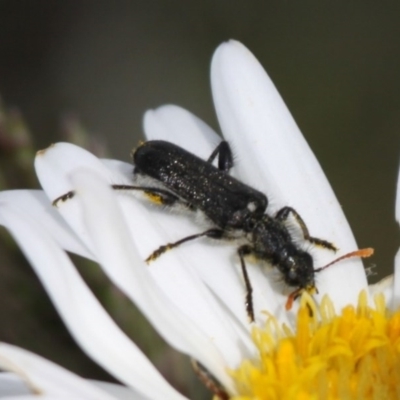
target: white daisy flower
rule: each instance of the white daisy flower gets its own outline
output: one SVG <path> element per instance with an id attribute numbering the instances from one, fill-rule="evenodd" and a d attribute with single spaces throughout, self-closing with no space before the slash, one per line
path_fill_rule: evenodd
<path id="1" fill-rule="evenodd" d="M 376 393 L 384 393 L 389 399 L 400 395 L 399 354 L 400 314 L 394 312 L 399 303 L 399 274 L 372 288 L 368 287 L 363 265 L 358 258 L 345 260 L 317 274 L 318 295 L 312 299 L 306 292 L 290 312 L 285 309 L 288 293 L 277 281 L 276 270 L 267 271 L 257 263 L 247 265 L 253 291 L 255 324 L 249 323 L 244 302 L 245 291 L 235 245 L 198 240 L 166 253 L 149 265 L 143 261 L 159 246 L 199 232 L 199 224 L 195 219 L 149 206 L 130 193 L 111 190 L 110 184 L 132 184 L 132 165 L 114 160 L 100 160 L 81 148 L 65 143 L 59 143 L 39 152 L 36 159 L 36 171 L 44 191 L 13 191 L 0 193 L 0 221 L 11 233 L 31 263 L 73 336 L 86 353 L 140 398 L 157 399 L 180 399 L 184 398 L 164 380 L 141 352 L 116 326 L 79 276 L 66 251 L 97 261 L 114 284 L 138 306 L 160 334 L 170 345 L 201 363 L 221 385 L 220 397 L 278 399 L 376 398 Z M 305 221 L 312 236 L 326 239 L 338 246 L 341 256 L 358 248 L 341 208 L 318 163 L 270 79 L 253 55 L 240 43 L 231 41 L 220 45 L 213 58 L 211 72 L 213 96 L 222 132 L 232 146 L 236 160 L 233 175 L 268 195 L 270 202 L 267 211 L 272 215 L 283 206 L 294 207 Z M 33 389 L 50 398 L 68 398 L 71 389 L 78 388 L 73 398 L 122 398 L 104 391 L 36 356 L 5 344 L 0 344 L 0 368 L 17 373 Z M 164 106 L 145 114 L 144 128 L 147 139 L 161 139 L 173 142 L 204 159 L 208 158 L 220 140 L 213 130 L 189 112 L 175 106 Z M 305 249 L 312 254 L 316 268 L 324 266 L 334 258 L 331 252 L 309 246 Z M 70 199 L 52 206 L 51 201 L 71 191 L 76 194 Z M 400 196 L 398 192 L 396 216 L 400 221 Z"/>

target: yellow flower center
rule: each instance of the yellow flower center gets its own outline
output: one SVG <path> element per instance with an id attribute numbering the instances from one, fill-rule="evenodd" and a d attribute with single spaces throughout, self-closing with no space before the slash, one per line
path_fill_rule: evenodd
<path id="1" fill-rule="evenodd" d="M 237 394 L 231 399 L 240 400 L 261 399 L 284 400 L 309 400 L 386 399 L 400 399 L 400 310 L 391 313 L 386 307 L 384 295 L 377 295 L 374 299 L 375 307 L 369 307 L 366 292 L 361 292 L 357 307 L 348 306 L 343 309 L 341 315 L 336 315 L 333 305 L 328 297 L 324 297 L 319 308 L 306 292 L 302 297 L 297 319 L 296 331 L 294 334 L 286 325 L 280 326 L 273 316 L 268 315 L 265 327 L 253 329 L 252 336 L 259 352 L 258 360 L 244 360 L 237 370 L 230 372 L 236 383 Z"/>

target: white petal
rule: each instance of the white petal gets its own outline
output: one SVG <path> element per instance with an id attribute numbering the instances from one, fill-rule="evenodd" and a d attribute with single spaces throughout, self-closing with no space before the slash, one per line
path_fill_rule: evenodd
<path id="1" fill-rule="evenodd" d="M 85 380 L 63 368 L 35 354 L 17 347 L 4 343 L 0 343 L 0 368 L 15 372 L 21 376 L 30 388 L 32 392 L 61 399 L 104 400 L 116 400 L 117 398 L 91 384 Z"/>
<path id="2" fill-rule="evenodd" d="M 67 176 L 71 171 L 79 167 L 91 168 L 111 180 L 110 173 L 103 163 L 92 154 L 85 150 L 77 146 L 67 143 L 57 143 L 44 150 L 38 152 L 35 161 L 35 170 L 41 185 L 51 202 L 60 196 L 64 195 L 72 190 L 71 184 Z M 70 201 L 59 202 L 57 209 L 71 227 L 93 254 L 91 240 L 86 231 L 85 227 L 82 223 L 82 216 L 76 202 Z"/>
<path id="3" fill-rule="evenodd" d="M 117 286 L 123 290 L 138 306 L 146 315 L 153 325 L 168 342 L 181 351 L 191 355 L 209 369 L 224 385 L 229 387 L 230 381 L 224 368 L 224 363 L 219 350 L 227 357 L 239 357 L 239 353 L 232 343 L 230 347 L 231 353 L 224 351 L 229 343 L 218 349 L 215 342 L 218 338 L 208 337 L 174 306 L 154 282 L 133 243 L 125 222 L 117 204 L 115 194 L 108 185 L 91 171 L 83 171 L 73 174 L 72 179 L 79 195 L 77 199 L 82 202 L 84 219 L 96 248 L 96 254 L 104 270 Z M 126 204 L 135 204 L 131 200 Z M 225 336 L 228 342 L 229 337 Z"/>
<path id="4" fill-rule="evenodd" d="M 102 174 L 107 179 L 112 180 L 112 176 L 106 168 L 104 167 L 99 159 L 89 152 L 75 145 L 68 143 L 58 143 L 52 145 L 48 148 L 38 152 L 35 161 L 35 167 L 38 178 L 42 186 L 51 200 L 52 200 L 72 190 L 70 183 L 66 178 L 60 180 L 60 176 L 66 176 L 70 171 L 78 167 L 96 170 L 98 174 Z"/>
<path id="5" fill-rule="evenodd" d="M 395 216 L 396 220 L 400 225 L 400 170 L 399 168 L 397 183 L 396 191 L 396 195 L 395 202 L 396 202 L 395 207 Z"/>
<path id="6" fill-rule="evenodd" d="M 394 288 L 393 309 L 397 309 L 400 305 L 400 249 L 396 255 L 395 259 L 394 272 Z M 395 213 L 396 220 L 400 225 L 400 171 L 399 169 L 397 184 L 396 192 L 396 196 Z"/>
<path id="7" fill-rule="evenodd" d="M 112 159 L 99 159 L 109 171 L 112 177 L 113 181 L 112 183 L 117 184 L 128 184 L 126 185 L 132 184 L 133 172 L 133 164 L 130 163 Z"/>
<path id="8" fill-rule="evenodd" d="M 24 211 L 31 216 L 34 221 L 52 234 L 62 248 L 73 253 L 78 254 L 87 258 L 93 258 L 88 250 L 71 229 L 51 204 L 44 192 L 39 190 L 13 190 L 11 191 L 4 191 L 0 192 L 0 201 L 4 201 Z"/>
<path id="9" fill-rule="evenodd" d="M 25 399 L 33 400 L 38 399 L 37 395 L 31 392 L 26 383 L 21 377 L 13 373 L 4 372 L 0 373 L 0 398 L 4 400 L 8 399 L 13 400 Z M 124 386 L 107 382 L 90 380 L 89 383 L 97 387 L 101 388 L 104 392 L 108 393 L 118 400 L 147 400 L 136 392 Z M 58 396 L 43 395 L 39 398 L 47 400 L 59 398 Z"/>
<path id="10" fill-rule="evenodd" d="M 394 293 L 393 288 L 394 290 L 394 275 L 389 275 L 378 282 L 369 286 L 369 292 L 372 298 L 377 294 L 382 294 L 385 296 L 385 300 L 388 307 L 392 307 L 392 306 L 394 299 L 393 297 Z"/>
<path id="11" fill-rule="evenodd" d="M 143 397 L 139 394 L 133 390 L 124 386 L 112 383 L 101 381 L 91 381 L 91 383 L 112 395 L 120 400 L 148 400 L 148 398 Z"/>
<path id="12" fill-rule="evenodd" d="M 19 396 L 10 395 L 12 396 L 1 397 L 2 400 L 37 400 L 39 396 L 35 395 L 25 395 Z M 65 400 L 65 396 L 53 395 L 41 395 L 39 400 Z M 74 399 L 78 400 L 85 400 L 80 397 Z"/>
<path id="13" fill-rule="evenodd" d="M 35 167 L 38 178 L 48 198 L 48 206 L 45 211 L 53 216 L 59 214 L 64 218 L 64 224 L 68 224 L 80 239 L 82 241 L 81 246 L 87 246 L 86 253 L 76 247 L 71 247 L 70 243 L 64 242 L 64 237 L 60 234 L 59 230 L 53 232 L 55 236 L 63 248 L 88 258 L 93 259 L 94 256 L 89 253 L 92 246 L 90 238 L 87 233 L 86 228 L 82 222 L 81 210 L 74 201 L 61 201 L 57 203 L 57 207 L 52 207 L 50 203 L 60 196 L 72 191 L 72 187 L 69 178 L 69 174 L 78 168 L 86 167 L 96 171 L 107 179 L 110 183 L 123 184 L 131 184 L 133 168 L 131 164 L 126 163 L 114 160 L 99 160 L 91 153 L 77 146 L 67 143 L 57 143 L 44 150 L 38 152 L 35 161 Z M 57 217 L 57 222 L 61 219 Z"/>
<path id="14" fill-rule="evenodd" d="M 231 41 L 221 45 L 214 54 L 211 73 L 213 96 L 218 117 L 224 136 L 232 143 L 234 151 L 238 156 L 237 164 L 245 181 L 267 193 L 274 204 L 269 208 L 272 212 L 284 206 L 293 206 L 305 220 L 312 235 L 331 241 L 340 248 L 340 253 L 351 251 L 357 248 L 354 238 L 338 202 L 319 165 L 276 89 L 258 61 L 244 46 L 237 42 Z M 349 303 L 356 304 L 359 291 L 368 286 L 361 262 L 357 260 L 347 260 L 327 269 L 318 276 L 318 287 L 321 295 L 328 291 L 335 304 L 341 307 Z M 335 257 L 327 251 L 314 249 L 313 254 L 316 259 L 316 268 Z"/>
<path id="15" fill-rule="evenodd" d="M 400 251 L 399 249 L 395 257 L 394 268 L 394 285 L 393 290 L 394 294 L 393 299 L 393 304 L 391 308 L 396 309 L 400 307 Z"/>
<path id="16" fill-rule="evenodd" d="M 23 380 L 16 374 L 3 372 L 4 373 L 0 373 L 0 398 L 2 399 L 6 396 L 29 395 L 30 391 Z"/>
<path id="17" fill-rule="evenodd" d="M 1 204 L 0 215 L 2 222 L 11 233 L 37 273 L 53 302 L 70 331 L 83 350 L 105 369 L 127 385 L 132 387 L 149 397 L 179 399 L 184 398 L 168 385 L 138 348 L 122 332 L 104 310 L 85 284 L 66 255 L 59 247 L 52 237 L 29 217 L 11 204 Z"/>
<path id="18" fill-rule="evenodd" d="M 145 134 L 148 140 L 165 140 L 176 144 L 204 159 L 208 159 L 212 152 L 222 139 L 204 122 L 188 111 L 180 107 L 173 105 L 166 105 L 153 110 L 149 110 L 145 113 L 143 124 Z"/>
<path id="19" fill-rule="evenodd" d="M 207 242 L 196 241 L 168 252 L 149 264 L 136 266 L 148 270 L 158 285 L 175 306 L 197 325 L 200 330 L 206 333 L 224 356 L 225 363 L 230 366 L 237 365 L 243 354 L 244 348 L 254 350 L 254 346 L 249 339 L 249 326 L 244 304 L 244 287 L 240 279 L 239 274 L 232 270 L 232 265 L 227 263 L 232 257 L 232 249 L 226 246 L 216 245 Z M 195 225 L 191 219 L 186 216 L 173 215 L 163 210 L 152 209 L 147 206 L 129 198 L 119 196 L 118 201 L 133 242 L 142 260 L 146 259 L 149 255 L 161 245 L 181 239 L 191 234 L 199 232 L 199 227 Z M 215 296 L 221 299 L 232 314 L 228 313 L 204 285 L 203 280 L 214 292 Z M 126 285 L 125 290 L 133 290 L 124 277 L 122 283 Z M 110 272 L 115 275 L 118 271 L 110 265 Z M 129 272 L 133 277 L 135 273 L 130 263 Z M 237 315 L 232 312 L 235 307 L 239 311 Z M 127 293 L 129 297 L 136 295 L 134 290 L 131 295 Z M 110 236 L 118 233 L 108 232 Z M 248 334 L 242 334 L 246 330 Z M 233 300 L 231 305 L 229 300 Z M 112 280 L 116 279 L 110 276 Z"/>

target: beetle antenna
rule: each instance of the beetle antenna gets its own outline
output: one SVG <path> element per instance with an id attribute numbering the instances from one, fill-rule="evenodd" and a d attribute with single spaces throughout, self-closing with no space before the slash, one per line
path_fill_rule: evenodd
<path id="1" fill-rule="evenodd" d="M 369 257 L 374 254 L 374 249 L 372 248 L 366 248 L 364 249 L 360 249 L 346 254 L 340 257 L 339 257 L 326 265 L 322 267 L 315 269 L 314 272 L 319 272 L 342 260 L 354 257 L 358 257 L 365 258 Z"/>
<path id="2" fill-rule="evenodd" d="M 314 272 L 319 272 L 340 261 L 344 259 L 355 257 L 359 257 L 364 258 L 370 257 L 374 252 L 374 248 L 364 248 L 366 249 L 361 249 L 351 252 L 339 257 L 331 262 L 324 266 L 314 270 Z M 285 305 L 285 310 L 291 310 L 293 303 L 301 294 L 303 290 L 307 290 L 307 288 L 298 288 L 289 295 L 287 301 Z M 316 290 L 316 287 L 311 288 Z"/>

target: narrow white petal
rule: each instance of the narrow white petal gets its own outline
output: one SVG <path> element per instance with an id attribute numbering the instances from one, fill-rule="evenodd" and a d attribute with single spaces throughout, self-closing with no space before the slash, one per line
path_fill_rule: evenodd
<path id="1" fill-rule="evenodd" d="M 67 143 L 57 143 L 44 150 L 38 152 L 35 161 L 35 169 L 42 187 L 47 195 L 50 203 L 60 196 L 68 193 L 73 190 L 69 177 L 71 172 L 82 167 L 92 169 L 101 175 L 111 184 L 131 184 L 132 170 L 134 169 L 129 164 L 114 160 L 100 160 L 89 152 L 77 146 Z M 91 239 L 84 225 L 80 207 L 76 203 L 70 199 L 65 201 L 59 201 L 54 209 L 58 212 L 87 248 L 87 252 L 93 253 Z M 87 257 L 89 255 L 78 252 L 76 253 Z M 63 245 L 66 250 L 77 252 L 68 248 Z"/>
<path id="2" fill-rule="evenodd" d="M 25 382 L 17 375 L 13 373 L 1 372 L 0 375 L 0 398 L 2 399 L 6 396 L 29 395 L 27 394 L 31 393 Z"/>
<path id="3" fill-rule="evenodd" d="M 13 236 L 37 273 L 53 302 L 70 331 L 83 350 L 105 369 L 125 384 L 134 388 L 149 397 L 176 399 L 184 399 L 181 395 L 168 385 L 142 353 L 116 325 L 90 291 L 73 266 L 69 259 L 50 235 L 20 210 L 9 204 L 1 204 L 1 220 Z"/>
<path id="4" fill-rule="evenodd" d="M 184 315 L 165 295 L 151 277 L 148 268 L 143 262 L 130 235 L 125 222 L 128 217 L 135 221 L 141 214 L 134 215 L 134 201 L 125 201 L 126 205 L 132 205 L 132 212 L 126 213 L 127 217 L 123 218 L 116 201 L 115 194 L 106 183 L 89 170 L 73 174 L 72 179 L 80 194 L 77 199 L 82 202 L 84 209 L 84 219 L 96 248 L 96 253 L 103 268 L 116 285 L 120 288 L 141 308 L 153 325 L 168 342 L 180 350 L 191 355 L 205 366 L 227 386 L 230 381 L 223 366 L 227 364 L 221 356 L 220 351 L 227 357 L 234 357 L 238 359 L 240 355 L 234 340 L 225 334 L 226 343 L 220 343 L 218 339 L 218 330 L 215 337 L 207 337 L 202 331 L 201 327 L 195 326 L 194 321 Z M 146 235 L 142 223 L 137 223 L 137 229 L 142 228 L 141 235 Z M 182 277 L 177 275 L 177 286 Z M 214 324 L 216 330 L 220 325 Z M 221 348 L 217 349 L 217 341 Z M 230 352 L 226 350 L 228 344 Z"/>
<path id="5" fill-rule="evenodd" d="M 396 195 L 395 202 L 396 202 L 395 207 L 395 216 L 396 220 L 400 225 L 400 170 L 399 168 L 397 183 L 396 191 Z"/>
<path id="6" fill-rule="evenodd" d="M 0 192 L 0 202 L 7 202 L 29 214 L 36 223 L 46 229 L 56 240 L 63 249 L 87 258 L 93 258 L 89 251 L 74 233 L 64 220 L 51 204 L 44 192 L 39 190 L 13 190 Z"/>
<path id="7" fill-rule="evenodd" d="M 390 307 L 392 306 L 394 299 L 393 294 L 394 296 L 394 275 L 389 275 L 382 279 L 376 283 L 371 285 L 369 285 L 369 292 L 372 297 L 372 298 L 377 294 L 383 294 L 385 297 L 386 304 Z"/>
<path id="8" fill-rule="evenodd" d="M 19 396 L 10 395 L 12 396 L 1 397 L 2 400 L 38 400 L 38 396 L 36 395 L 25 395 Z M 56 395 L 41 395 L 39 399 L 42 400 L 65 400 L 66 398 L 67 397 Z M 75 397 L 74 400 L 86 400 L 83 398 L 79 397 Z"/>
<path id="9" fill-rule="evenodd" d="M 72 187 L 68 177 L 69 173 L 79 167 L 86 167 L 97 171 L 108 179 L 111 179 L 109 171 L 100 160 L 86 150 L 72 144 L 66 143 L 57 143 L 44 150 L 38 152 L 35 161 L 35 170 L 41 185 L 51 202 L 60 196 L 64 195 L 72 191 Z M 82 216 L 76 202 L 70 201 L 60 201 L 57 205 L 57 209 L 65 220 L 92 253 L 92 244 L 85 227 L 82 223 Z"/>
<path id="10" fill-rule="evenodd" d="M 211 153 L 221 140 L 221 137 L 216 134 L 207 124 L 188 111 L 178 106 L 172 105 L 166 105 L 153 110 L 149 110 L 145 113 L 143 123 L 145 134 L 148 140 L 165 140 L 176 144 L 204 159 L 208 159 Z"/>
<path id="11" fill-rule="evenodd" d="M 102 400 L 117 400 L 118 398 L 111 395 L 93 385 L 84 379 L 57 365 L 35 354 L 20 348 L 4 343 L 0 343 L 0 368 L 14 372 L 23 378 L 32 392 L 38 394 L 63 399 Z"/>
<path id="12" fill-rule="evenodd" d="M 117 398 L 120 400 L 148 400 L 148 398 L 141 395 L 135 391 L 131 389 L 124 386 L 112 383 L 100 381 L 91 381 L 91 383 Z"/>
<path id="13" fill-rule="evenodd" d="M 133 172 L 133 163 L 124 162 L 119 160 L 109 159 L 99 159 L 109 171 L 113 179 L 112 183 L 117 184 L 128 184 L 126 185 L 132 184 Z"/>
<path id="14" fill-rule="evenodd" d="M 400 305 L 400 249 L 395 256 L 394 275 L 394 286 L 393 290 L 394 292 L 393 305 L 393 309 L 397 309 Z M 396 220 L 400 225 L 400 168 L 399 170 L 397 184 L 396 192 L 395 207 L 395 214 Z"/>
<path id="15" fill-rule="evenodd" d="M 394 268 L 394 278 L 393 293 L 393 303 L 392 307 L 393 309 L 397 309 L 400 305 L 400 251 L 399 249 L 395 257 Z"/>
<path id="16" fill-rule="evenodd" d="M 58 143 L 52 145 L 48 148 L 38 152 L 35 161 L 35 170 L 41 185 L 44 189 L 51 200 L 52 200 L 72 190 L 71 184 L 67 178 L 68 173 L 72 170 L 78 167 L 96 170 L 98 174 L 102 174 L 107 179 L 113 179 L 107 168 L 105 168 L 99 159 L 89 152 L 75 145 L 68 143 Z"/>
<path id="17" fill-rule="evenodd" d="M 233 270 L 234 264 L 228 264 L 234 257 L 234 248 L 221 244 L 215 245 L 204 240 L 190 243 L 168 252 L 149 264 L 136 266 L 148 270 L 158 286 L 180 311 L 190 319 L 204 332 L 209 336 L 224 356 L 226 365 L 235 366 L 243 354 L 244 348 L 254 350 L 254 346 L 249 339 L 248 331 L 250 327 L 245 311 L 244 298 L 244 286 L 241 280 L 240 273 Z M 199 232 L 199 228 L 187 215 L 180 216 L 168 213 L 164 210 L 157 210 L 127 197 L 119 196 L 119 204 L 132 239 L 142 261 L 161 245 L 175 241 L 192 234 Z M 223 308 L 215 297 L 219 298 L 224 304 Z M 128 273 L 135 274 L 131 266 Z M 110 272 L 117 274 L 115 267 Z M 127 290 L 131 287 L 124 281 Z M 215 292 L 213 297 L 208 288 Z M 225 307 L 232 312 L 227 313 Z M 107 234 L 114 235 L 111 231 Z M 243 335 L 245 330 L 248 334 Z"/>
<path id="18" fill-rule="evenodd" d="M 12 400 L 25 399 L 33 400 L 38 399 L 37 394 L 32 393 L 27 384 L 20 376 L 14 373 L 0 372 L 0 399 L 4 400 L 8 399 Z M 146 400 L 146 399 L 131 389 L 121 385 L 107 382 L 90 380 L 89 383 L 114 397 L 115 399 L 122 400 Z M 46 395 L 41 394 L 40 399 L 58 399 L 61 397 L 45 394 Z M 81 379 L 79 378 L 79 384 Z"/>
<path id="19" fill-rule="evenodd" d="M 213 96 L 218 117 L 224 136 L 231 142 L 237 156 L 237 164 L 245 181 L 265 192 L 273 203 L 269 210 L 274 211 L 284 206 L 293 206 L 305 220 L 312 235 L 332 241 L 340 248 L 340 254 L 357 249 L 356 243 L 338 202 L 317 161 L 276 89 L 260 64 L 250 52 L 238 42 L 231 41 L 221 45 L 213 56 L 211 75 Z M 330 296 L 340 308 L 350 302 L 355 304 L 360 290 L 368 286 L 361 262 L 357 260 L 348 260 L 329 268 L 318 276 L 318 287 L 321 295 L 329 291 Z M 333 259 L 334 255 L 327 251 L 314 249 L 313 253 L 318 267 Z"/>

